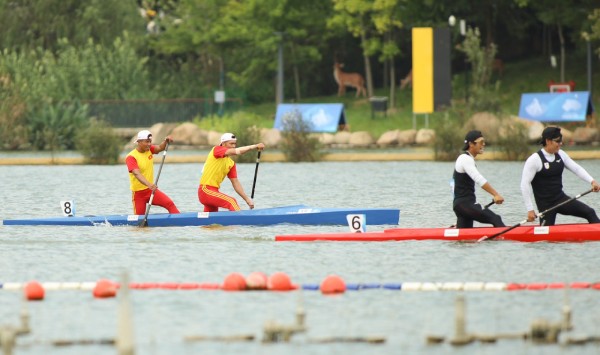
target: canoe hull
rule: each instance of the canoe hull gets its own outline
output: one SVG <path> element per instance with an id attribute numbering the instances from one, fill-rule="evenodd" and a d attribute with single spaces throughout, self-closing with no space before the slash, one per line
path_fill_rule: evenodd
<path id="1" fill-rule="evenodd" d="M 315 234 L 295 235 L 280 235 L 275 237 L 276 241 L 399 241 L 406 241 L 435 240 L 448 241 L 475 242 L 485 236 L 491 236 L 504 230 L 509 227 L 496 228 L 492 227 L 479 227 L 467 229 L 445 228 L 397 228 L 389 229 L 379 232 L 357 233 Z M 495 241 L 505 240 L 523 242 L 575 242 L 600 241 L 600 224 L 565 224 L 563 225 L 547 226 L 527 225 L 518 227 L 493 239 Z"/>
<path id="2" fill-rule="evenodd" d="M 262 226 L 286 223 L 290 224 L 311 225 L 347 225 L 346 216 L 350 214 L 365 214 L 368 225 L 398 225 L 400 216 L 400 209 L 374 208 L 370 209 L 350 208 L 315 208 L 302 205 L 263 209 L 247 210 L 235 212 L 225 211 L 213 213 L 197 212 L 174 214 L 149 214 L 148 219 L 148 227 L 191 226 L 218 225 L 245 225 Z M 142 221 L 144 216 L 132 215 L 111 215 L 107 216 L 87 216 L 21 219 L 13 219 L 1 221 L 5 225 L 34 225 L 89 226 L 107 225 L 116 226 L 137 226 Z"/>

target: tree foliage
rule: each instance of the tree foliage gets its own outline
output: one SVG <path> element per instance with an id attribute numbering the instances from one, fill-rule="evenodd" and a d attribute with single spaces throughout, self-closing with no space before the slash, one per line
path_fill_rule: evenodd
<path id="1" fill-rule="evenodd" d="M 145 28 L 144 19 L 139 15 L 134 1 L 110 0 L 88 0 L 84 1 L 76 0 L 0 0 L 0 22 L 2 26 L 0 33 L 0 48 L 16 48 L 24 50 L 40 47 L 51 51 L 58 50 L 60 39 L 67 38 L 74 46 L 85 45 L 90 38 L 96 43 L 103 45 L 109 45 L 125 31 L 138 35 L 142 35 Z"/>
<path id="2" fill-rule="evenodd" d="M 331 68 L 337 54 L 349 69 L 364 66 L 369 92 L 390 82 L 390 104 L 394 101 L 397 65 L 411 62 L 411 27 L 447 27 L 449 15 L 466 20 L 470 28 L 479 28 L 479 46 L 488 50 L 496 43 L 497 55 L 503 59 L 547 54 L 549 43 L 561 43 L 561 67 L 567 66 L 565 57 L 585 39 L 600 39 L 600 10 L 597 0 L 575 0 L 558 2 L 550 0 L 483 0 L 474 2 L 469 0 L 269 0 L 165 0 L 143 1 L 99 0 L 0 0 L 0 135 L 3 147 L 21 147 L 41 136 L 32 127 L 45 117 L 48 124 L 60 106 L 77 100 L 108 99 L 210 97 L 216 89 L 226 90 L 228 97 L 243 97 L 246 102 L 266 102 L 274 99 L 278 47 L 282 45 L 284 55 L 285 95 L 286 99 L 332 94 L 335 84 Z M 474 63 L 474 81 L 480 88 L 490 72 Z M 155 21 L 155 30 L 145 33 L 148 20 Z M 476 87 L 471 94 L 487 96 Z"/>
<path id="3" fill-rule="evenodd" d="M 472 80 L 469 88 L 471 96 L 469 100 L 468 105 L 473 112 L 486 111 L 490 111 L 495 113 L 500 111 L 500 102 L 498 95 L 499 83 L 491 84 L 492 64 L 496 55 L 497 49 L 494 43 L 487 46 L 482 46 L 479 29 L 468 29 L 464 40 L 459 49 L 465 53 L 468 61 L 471 65 L 471 74 Z"/>

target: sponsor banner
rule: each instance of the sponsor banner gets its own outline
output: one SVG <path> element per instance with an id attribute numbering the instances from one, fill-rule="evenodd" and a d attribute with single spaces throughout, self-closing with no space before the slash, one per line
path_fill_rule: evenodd
<path id="1" fill-rule="evenodd" d="M 585 91 L 574 91 L 576 92 L 553 93 L 522 93 L 519 112 L 519 117 L 531 120 L 546 122 L 559 122 L 582 121 L 586 121 L 586 116 L 591 114 L 594 110 L 590 98 L 589 92 Z"/>
<path id="2" fill-rule="evenodd" d="M 278 104 L 275 120 L 274 128 L 282 131 L 286 130 L 285 120 L 293 120 L 300 117 L 308 125 L 311 132 L 326 132 L 333 133 L 337 132 L 340 125 L 345 125 L 346 123 L 343 104 Z"/>

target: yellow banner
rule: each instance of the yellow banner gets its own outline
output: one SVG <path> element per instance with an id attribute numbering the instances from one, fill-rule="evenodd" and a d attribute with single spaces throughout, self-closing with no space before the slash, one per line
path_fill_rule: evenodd
<path id="1" fill-rule="evenodd" d="M 413 113 L 427 114 L 434 112 L 433 72 L 433 28 L 412 28 L 412 74 L 413 96 Z"/>

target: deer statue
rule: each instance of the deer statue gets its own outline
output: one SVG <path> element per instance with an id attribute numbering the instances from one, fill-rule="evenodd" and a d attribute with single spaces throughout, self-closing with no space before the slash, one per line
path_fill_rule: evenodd
<path id="1" fill-rule="evenodd" d="M 402 90 L 406 87 L 408 86 L 412 86 L 412 68 L 407 75 L 400 81 L 400 90 Z"/>
<path id="2" fill-rule="evenodd" d="M 492 61 L 492 72 L 496 71 L 497 72 L 499 77 L 502 77 L 504 69 L 504 64 L 502 60 L 497 58 Z"/>
<path id="3" fill-rule="evenodd" d="M 341 96 L 345 94 L 346 86 L 357 88 L 356 97 L 359 97 L 361 94 L 366 97 L 367 95 L 366 90 L 364 85 L 365 81 L 362 75 L 358 73 L 350 73 L 344 72 L 340 69 L 343 67 L 343 63 L 334 62 L 334 77 L 338 85 L 338 96 Z"/>

